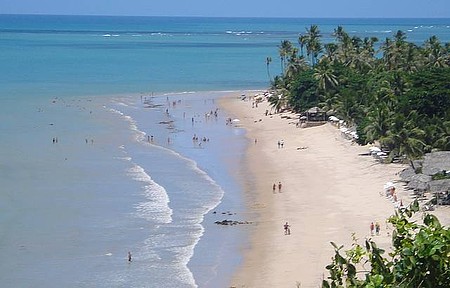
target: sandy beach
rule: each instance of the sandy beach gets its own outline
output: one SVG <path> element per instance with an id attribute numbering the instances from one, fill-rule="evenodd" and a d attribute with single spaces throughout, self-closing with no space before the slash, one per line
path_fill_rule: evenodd
<path id="1" fill-rule="evenodd" d="M 243 179 L 246 191 L 246 199 L 249 209 L 257 219 L 246 219 L 254 221 L 250 247 L 243 251 L 244 261 L 230 284 L 231 287 L 319 287 L 322 280 L 326 275 L 325 266 L 330 263 L 333 252 L 331 241 L 349 248 L 352 242 L 352 234 L 362 242 L 366 237 L 373 237 L 380 246 L 389 247 L 391 230 L 386 223 L 386 219 L 395 212 L 394 204 L 383 195 L 383 186 L 387 181 L 398 182 L 397 173 L 406 166 L 399 164 L 379 164 L 373 157 L 359 155 L 368 152 L 368 147 L 362 147 L 342 137 L 337 127 L 331 124 L 307 128 L 296 128 L 296 120 L 287 118 L 288 114 L 277 114 L 265 116 L 265 111 L 271 109 L 267 102 L 260 103 L 257 107 L 252 107 L 252 101 L 244 101 L 235 95 L 221 100 L 221 106 L 230 114 L 240 120 L 236 125 L 245 128 L 251 143 L 247 152 L 246 167 L 242 167 Z M 381 226 L 380 235 L 370 236 L 370 222 L 379 222 Z M 399 182 L 396 186 L 399 198 L 407 195 Z M 283 226 L 288 221 L 292 235 L 285 235 Z M 282 182 L 282 190 L 278 191 L 278 182 Z M 278 141 L 284 143 L 283 147 L 279 147 Z M 272 188 L 274 183 L 277 187 L 274 192 Z M 411 199 L 404 199 L 405 204 Z"/>

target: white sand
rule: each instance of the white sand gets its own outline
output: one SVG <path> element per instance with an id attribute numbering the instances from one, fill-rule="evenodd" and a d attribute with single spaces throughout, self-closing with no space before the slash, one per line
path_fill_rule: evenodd
<path id="1" fill-rule="evenodd" d="M 296 128 L 295 120 L 282 119 L 280 114 L 264 116 L 265 109 L 270 109 L 267 102 L 259 104 L 257 108 L 252 108 L 252 101 L 243 101 L 236 96 L 223 99 L 221 104 L 228 113 L 241 120 L 238 125 L 246 129 L 252 142 L 247 153 L 247 167 L 242 167 L 242 172 L 249 176 L 245 179 L 249 209 L 258 214 L 257 219 L 247 219 L 256 222 L 251 238 L 251 246 L 244 251 L 244 262 L 230 285 L 234 287 L 298 287 L 319 287 L 325 272 L 325 266 L 331 262 L 333 251 L 330 241 L 350 247 L 353 232 L 362 244 L 365 237 L 370 237 L 369 223 L 377 221 L 381 224 L 381 235 L 373 236 L 380 247 L 389 247 L 390 241 L 389 230 L 385 221 L 394 211 L 394 204 L 381 195 L 385 182 L 398 180 L 396 173 L 405 167 L 399 164 L 380 165 L 371 156 L 359 156 L 358 154 L 368 152 L 368 147 L 361 147 L 342 137 L 337 127 L 330 124 L 311 128 Z M 272 185 L 281 181 L 283 185 L 282 192 L 272 193 Z M 291 236 L 284 235 L 283 224 L 287 221 L 291 226 Z M 407 195 L 400 184 L 396 186 L 399 195 Z M 284 140 L 284 148 L 278 148 L 277 140 Z M 253 144 L 253 139 L 257 139 L 257 143 Z"/>

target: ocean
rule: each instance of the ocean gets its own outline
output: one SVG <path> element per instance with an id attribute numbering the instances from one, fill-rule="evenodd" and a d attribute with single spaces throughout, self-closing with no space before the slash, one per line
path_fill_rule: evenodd
<path id="1" fill-rule="evenodd" d="M 272 75 L 280 73 L 278 46 L 283 39 L 297 43 L 298 34 L 311 24 L 318 24 L 325 42 L 331 41 L 333 30 L 340 24 L 351 35 L 374 36 L 382 40 L 400 30 L 406 32 L 407 40 L 419 45 L 434 34 L 443 42 L 450 42 L 450 19 L 285 19 L 239 18 L 129 17 L 0 15 L 0 184 L 0 281 L 4 287 L 226 287 L 242 259 L 240 252 L 247 244 L 252 225 L 222 226 L 213 223 L 222 220 L 252 221 L 253 216 L 247 212 L 242 182 L 244 153 L 249 142 L 242 128 L 224 124 L 229 116 L 217 106 L 218 99 L 232 92 L 238 94 L 268 88 L 266 57 L 274 59 L 269 69 Z M 133 257 L 130 263 L 126 257 L 129 251 Z"/>

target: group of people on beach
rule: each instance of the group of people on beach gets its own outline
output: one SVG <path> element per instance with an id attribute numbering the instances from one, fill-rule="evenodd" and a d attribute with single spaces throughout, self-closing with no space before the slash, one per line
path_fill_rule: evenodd
<path id="1" fill-rule="evenodd" d="M 276 193 L 277 186 L 278 188 L 278 192 L 281 193 L 282 191 L 282 183 L 280 182 L 278 182 L 278 185 L 274 183 L 272 187 L 273 193 Z"/>
<path id="2" fill-rule="evenodd" d="M 371 236 L 378 235 L 380 235 L 381 226 L 380 226 L 379 222 L 375 222 L 375 225 L 374 222 L 371 222 L 370 226 L 370 230 Z"/>

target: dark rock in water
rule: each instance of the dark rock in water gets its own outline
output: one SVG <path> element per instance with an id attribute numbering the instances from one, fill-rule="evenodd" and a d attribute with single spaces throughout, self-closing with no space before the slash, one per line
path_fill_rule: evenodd
<path id="1" fill-rule="evenodd" d="M 144 104 L 147 104 L 143 107 L 146 108 L 156 108 L 164 106 L 161 104 L 151 104 L 148 102 L 144 102 Z"/>
<path id="2" fill-rule="evenodd" d="M 159 124 L 170 124 L 174 122 L 175 121 L 172 120 L 168 121 L 160 121 Z"/>
<path id="3" fill-rule="evenodd" d="M 247 221 L 243 221 L 227 220 L 224 220 L 220 221 L 215 221 L 215 224 L 222 225 L 226 225 L 230 226 L 244 224 L 252 224 L 252 222 Z"/>

